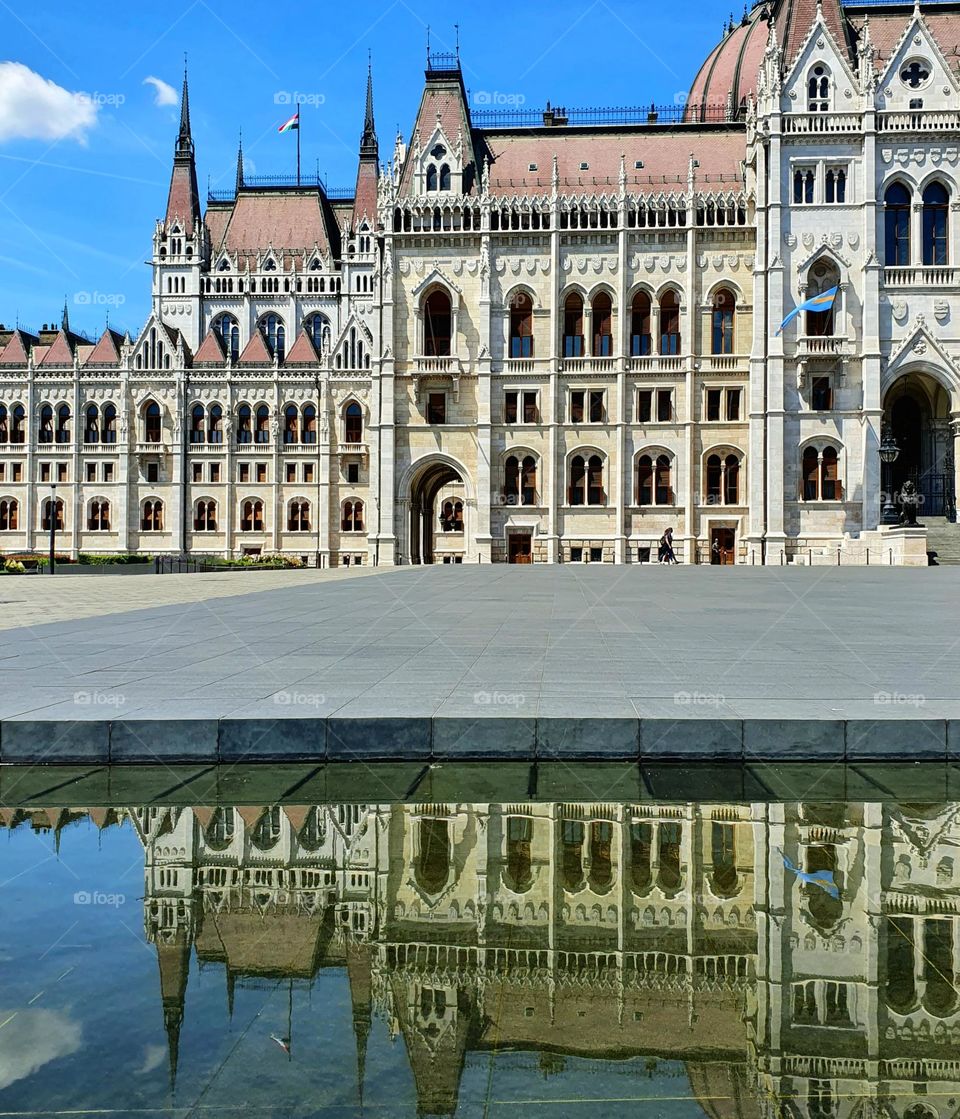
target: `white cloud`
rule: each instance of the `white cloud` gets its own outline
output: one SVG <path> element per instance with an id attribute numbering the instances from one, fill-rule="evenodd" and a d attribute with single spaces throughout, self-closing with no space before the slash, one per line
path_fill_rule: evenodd
<path id="1" fill-rule="evenodd" d="M 36 139 L 52 141 L 71 138 L 83 143 L 88 130 L 96 124 L 99 106 L 103 102 L 94 95 L 68 91 L 17 62 L 0 62 L 0 143 L 14 139 Z"/>
<path id="2" fill-rule="evenodd" d="M 161 1066 L 168 1056 L 168 1049 L 166 1045 L 153 1044 L 149 1044 L 145 1047 L 143 1064 L 138 1071 L 141 1075 L 146 1074 Z"/>
<path id="3" fill-rule="evenodd" d="M 151 85 L 155 91 L 154 104 L 159 107 L 168 106 L 176 106 L 179 102 L 178 94 L 175 89 L 171 85 L 159 78 L 154 76 L 149 76 L 144 79 L 143 84 Z"/>
<path id="4" fill-rule="evenodd" d="M 31 1075 L 51 1061 L 75 1053 L 81 1046 L 81 1028 L 63 1012 L 38 1009 L 21 1010 L 0 1033 L 0 1090 Z"/>

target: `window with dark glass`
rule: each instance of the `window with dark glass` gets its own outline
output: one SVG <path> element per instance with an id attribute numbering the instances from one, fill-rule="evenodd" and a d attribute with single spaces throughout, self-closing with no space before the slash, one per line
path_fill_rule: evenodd
<path id="1" fill-rule="evenodd" d="M 443 393 L 430 393 L 428 397 L 427 414 L 427 420 L 429 425 L 444 425 L 446 421 L 446 395 Z"/>
<path id="2" fill-rule="evenodd" d="M 518 292 L 514 295 L 510 310 L 510 347 L 509 354 L 511 358 L 532 358 L 534 353 L 533 340 L 533 310 L 530 296 L 525 292 Z"/>
<path id="3" fill-rule="evenodd" d="M 833 406 L 832 385 L 830 376 L 816 376 L 812 378 L 811 393 L 811 406 L 814 411 L 831 411 Z"/>
<path id="4" fill-rule="evenodd" d="M 576 294 L 569 294 L 566 299 L 564 306 L 563 356 L 569 358 L 582 357 L 584 352 L 583 319 L 583 302 L 580 296 Z"/>
<path id="5" fill-rule="evenodd" d="M 884 200 L 885 214 L 885 262 L 887 266 L 908 266 L 911 262 L 911 194 L 902 183 L 894 183 L 887 189 Z"/>
<path id="6" fill-rule="evenodd" d="M 940 183 L 936 182 L 929 185 L 923 193 L 923 262 L 925 266 L 947 265 L 948 261 L 948 237 L 949 195 L 946 188 Z"/>
<path id="7" fill-rule="evenodd" d="M 652 351 L 651 308 L 650 297 L 645 293 L 641 292 L 636 294 L 633 300 L 631 314 L 631 356 L 649 356 Z"/>

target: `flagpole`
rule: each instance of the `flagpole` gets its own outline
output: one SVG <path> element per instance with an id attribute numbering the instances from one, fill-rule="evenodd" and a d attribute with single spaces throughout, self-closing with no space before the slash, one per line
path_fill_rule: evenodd
<path id="1" fill-rule="evenodd" d="M 297 183 L 298 189 L 301 185 L 301 142 L 300 138 L 301 128 L 301 120 L 298 108 L 297 119 Z"/>

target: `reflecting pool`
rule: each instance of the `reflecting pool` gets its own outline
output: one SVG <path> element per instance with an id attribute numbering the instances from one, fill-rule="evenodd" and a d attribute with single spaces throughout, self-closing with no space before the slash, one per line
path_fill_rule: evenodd
<path id="1" fill-rule="evenodd" d="M 554 802 L 519 797 L 515 803 L 140 804 L 67 808 L 33 804 L 0 808 L 0 1114 L 431 1116 L 809 1116 L 813 1119 L 949 1119 L 960 1105 L 960 803 L 899 803 L 893 800 L 680 802 L 663 800 Z"/>

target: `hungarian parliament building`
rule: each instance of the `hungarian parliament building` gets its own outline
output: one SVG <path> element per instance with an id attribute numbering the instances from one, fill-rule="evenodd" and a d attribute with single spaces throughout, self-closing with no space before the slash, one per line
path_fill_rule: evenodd
<path id="1" fill-rule="evenodd" d="M 53 529 L 59 552 L 232 556 L 286 554 L 320 566 L 461 563 L 647 562 L 669 527 L 682 562 L 796 563 L 882 537 L 893 498 L 912 482 L 927 526 L 955 521 L 960 431 L 960 220 L 960 4 L 769 0 L 731 20 L 679 106 L 598 110 L 471 110 L 458 55 L 430 53 L 413 128 L 381 163 L 369 75 L 354 188 L 329 191 L 322 182 L 249 178 L 238 153 L 235 188 L 200 199 L 186 78 L 167 205 L 152 238 L 152 312 L 136 338 L 109 330 L 92 340 L 60 325 L 0 330 L 0 552 L 44 552 Z M 780 325 L 797 306 L 836 288 L 836 300 Z"/>

